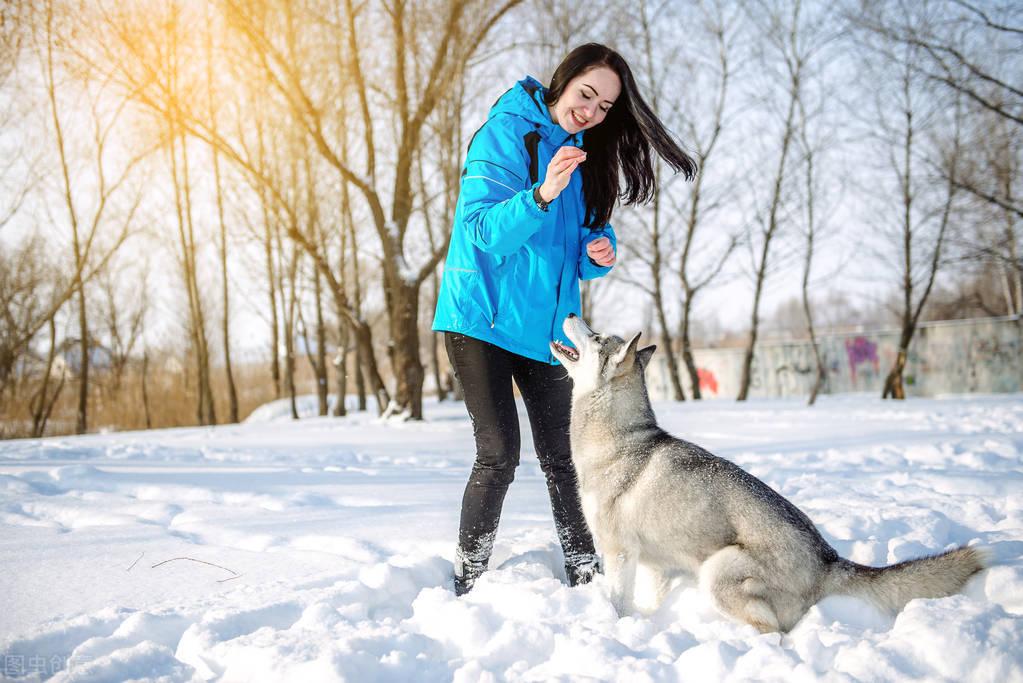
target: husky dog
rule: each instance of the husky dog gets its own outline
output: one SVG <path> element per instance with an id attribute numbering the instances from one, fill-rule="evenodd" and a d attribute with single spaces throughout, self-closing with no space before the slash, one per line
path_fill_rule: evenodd
<path id="1" fill-rule="evenodd" d="M 631 608 L 637 563 L 644 563 L 655 575 L 659 602 L 663 599 L 672 574 L 680 569 L 694 574 L 722 613 L 766 632 L 790 630 L 810 607 L 827 595 L 848 595 L 863 598 L 884 609 L 896 611 L 912 599 L 943 597 L 959 592 L 971 577 L 989 565 L 990 554 L 985 548 L 966 547 L 881 568 L 866 567 L 839 557 L 805 514 L 766 484 L 730 462 L 663 431 L 655 422 L 644 380 L 644 368 L 656 347 L 637 349 L 639 333 L 629 340 L 595 333 L 581 318 L 570 314 L 562 327 L 575 349 L 554 341 L 551 350 L 573 379 L 570 438 L 584 514 L 603 558 L 613 604 L 621 615 Z"/>

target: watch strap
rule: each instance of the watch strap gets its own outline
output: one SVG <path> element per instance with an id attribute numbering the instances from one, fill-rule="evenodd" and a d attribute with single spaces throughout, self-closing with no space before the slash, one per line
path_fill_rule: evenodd
<path id="1" fill-rule="evenodd" d="M 539 191 L 539 186 L 533 188 L 533 197 L 534 201 L 539 209 L 546 212 L 548 209 L 550 202 L 544 200 L 541 195 Z"/>

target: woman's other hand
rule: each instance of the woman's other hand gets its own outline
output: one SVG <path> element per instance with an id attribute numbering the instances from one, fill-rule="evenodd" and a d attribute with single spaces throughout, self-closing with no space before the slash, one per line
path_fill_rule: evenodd
<path id="1" fill-rule="evenodd" d="M 574 171 L 586 158 L 586 153 L 578 147 L 566 146 L 560 148 L 555 154 L 547 168 L 545 179 L 538 189 L 541 196 L 547 202 L 553 201 L 564 189 L 568 184 Z"/>
<path id="2" fill-rule="evenodd" d="M 610 241 L 607 237 L 601 237 L 587 244 L 587 254 L 598 266 L 605 267 L 610 267 L 614 265 L 616 261 L 615 253 L 612 245 Z"/>

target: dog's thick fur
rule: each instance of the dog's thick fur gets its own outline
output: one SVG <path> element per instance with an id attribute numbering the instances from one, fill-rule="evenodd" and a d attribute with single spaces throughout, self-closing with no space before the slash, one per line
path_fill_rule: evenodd
<path id="1" fill-rule="evenodd" d="M 569 316 L 563 328 L 577 350 L 554 342 L 550 347 L 573 379 L 571 430 L 572 457 L 578 476 L 583 510 L 604 563 L 614 605 L 621 615 L 631 609 L 637 562 L 654 572 L 661 602 L 673 573 L 682 570 L 695 574 L 722 613 L 765 631 L 789 631 L 812 605 L 829 594 L 863 597 L 883 609 L 896 611 L 915 598 L 937 598 L 956 593 L 990 562 L 986 548 L 962 547 L 940 554 L 880 568 L 863 566 L 839 557 L 804 513 L 770 487 L 732 463 L 665 432 L 657 426 L 646 389 L 643 371 L 655 347 L 637 350 L 639 333 L 627 342 L 617 337 L 596 334 L 577 316 Z"/>

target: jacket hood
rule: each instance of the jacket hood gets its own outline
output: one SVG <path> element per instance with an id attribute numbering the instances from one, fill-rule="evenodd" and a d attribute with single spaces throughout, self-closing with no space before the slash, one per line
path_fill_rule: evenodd
<path id="1" fill-rule="evenodd" d="M 500 97 L 490 111 L 488 119 L 500 114 L 509 114 L 521 117 L 535 125 L 541 136 L 557 146 L 561 146 L 570 143 L 577 146 L 582 145 L 582 133 L 571 135 L 560 126 L 552 121 L 548 108 L 543 99 L 546 90 L 541 83 L 531 76 L 527 76 Z"/>

